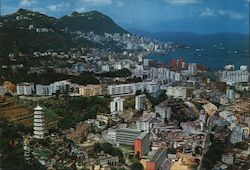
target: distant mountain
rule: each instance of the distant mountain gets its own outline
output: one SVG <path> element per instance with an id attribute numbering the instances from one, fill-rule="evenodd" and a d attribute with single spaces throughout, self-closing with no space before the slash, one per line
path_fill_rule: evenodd
<path id="1" fill-rule="evenodd" d="M 62 25 L 59 24 L 58 19 L 41 14 L 41 13 L 23 9 L 19 9 L 17 12 L 10 15 L 7 15 L 0 18 L 0 22 L 2 23 L 2 27 L 0 27 L 0 39 L 1 43 L 0 50 L 0 56 L 5 56 L 11 53 L 23 52 L 24 53 L 31 53 L 37 50 L 42 51 L 48 49 L 65 49 L 71 47 L 74 43 L 69 34 L 67 34 L 61 31 Z M 36 28 L 47 28 L 42 32 L 37 32 Z"/>
<path id="2" fill-rule="evenodd" d="M 91 31 L 97 34 L 110 33 L 128 33 L 126 30 L 119 26 L 109 17 L 99 12 L 94 10 L 94 11 L 87 12 L 83 13 L 74 12 L 69 16 L 65 16 L 61 18 L 60 19 L 62 25 L 69 28 L 69 30 L 76 31 L 88 32 Z"/>
<path id="3" fill-rule="evenodd" d="M 153 33 L 146 31 L 134 28 L 127 28 L 128 31 L 134 34 L 139 36 L 143 36 L 152 37 L 152 35 Z"/>
<path id="4" fill-rule="evenodd" d="M 84 13 L 79 13 L 75 12 L 69 16 L 65 16 L 59 19 L 42 14 L 41 13 L 24 9 L 19 9 L 18 11 L 12 14 L 0 17 L 0 56 L 6 56 L 10 53 L 15 53 L 20 52 L 27 53 L 31 53 L 35 51 L 42 51 L 50 49 L 59 50 L 65 50 L 71 47 L 84 46 L 94 46 L 99 47 L 100 45 L 84 39 L 78 40 L 73 40 L 73 35 L 69 33 L 72 31 L 77 31 L 88 32 L 92 31 L 97 34 L 110 33 L 116 33 L 114 32 L 123 33 L 128 32 L 116 24 L 112 19 L 105 15 L 97 11 L 92 11 Z M 67 32 L 65 28 L 67 28 Z"/>
<path id="5" fill-rule="evenodd" d="M 160 32 L 152 33 L 134 29 L 129 29 L 129 31 L 138 35 L 142 36 L 146 36 L 157 39 L 158 40 L 165 41 L 169 41 L 173 42 L 192 46 L 201 48 L 204 47 L 211 47 L 215 45 L 221 44 L 225 48 L 235 50 L 245 50 L 249 49 L 249 35 L 242 34 L 238 33 L 228 32 L 213 33 L 207 34 L 199 34 L 191 32 Z"/>
<path id="6" fill-rule="evenodd" d="M 0 21 L 4 23 L 4 25 L 6 28 L 19 27 L 28 27 L 29 25 L 33 25 L 37 27 L 40 27 L 55 28 L 53 29 L 58 28 L 58 23 L 57 18 L 52 17 L 42 14 L 38 12 L 25 9 L 20 8 L 17 12 L 16 12 L 12 14 L 0 17 Z"/>

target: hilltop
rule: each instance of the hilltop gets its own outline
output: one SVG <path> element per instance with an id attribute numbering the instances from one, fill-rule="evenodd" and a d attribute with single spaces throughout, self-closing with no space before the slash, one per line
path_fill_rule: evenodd
<path id="1" fill-rule="evenodd" d="M 79 40 L 80 41 L 75 40 L 73 32 L 79 31 L 83 33 L 90 32 L 94 32 L 95 34 L 112 33 L 127 33 L 127 31 L 122 28 L 115 23 L 112 19 L 105 15 L 97 11 L 92 11 L 84 13 L 80 13 L 74 12 L 69 16 L 65 16 L 61 18 L 57 18 L 46 15 L 38 12 L 25 9 L 19 9 L 18 11 L 12 14 L 0 17 L 0 56 L 5 57 L 10 53 L 16 53 L 20 52 L 29 54 L 35 51 L 44 51 L 50 49 L 61 51 L 66 50 L 72 47 L 76 47 L 81 46 L 85 47 L 87 46 L 91 47 L 95 46 L 99 48 L 100 44 L 96 44 L 85 39 Z"/>
<path id="2" fill-rule="evenodd" d="M 91 11 L 83 13 L 74 12 L 69 16 L 65 16 L 61 18 L 60 19 L 62 25 L 72 31 L 78 31 L 87 32 L 91 31 L 97 34 L 110 33 L 129 33 L 121 27 L 116 24 L 111 18 L 105 15 L 98 11 L 94 10 L 95 11 Z"/>

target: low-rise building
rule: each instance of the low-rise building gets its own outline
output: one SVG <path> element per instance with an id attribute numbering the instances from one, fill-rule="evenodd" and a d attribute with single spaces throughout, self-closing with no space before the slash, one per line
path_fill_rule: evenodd
<path id="1" fill-rule="evenodd" d="M 136 122 L 136 128 L 141 131 L 149 131 L 152 126 L 152 123 L 148 122 L 150 121 L 139 120 L 137 121 Z"/>
<path id="2" fill-rule="evenodd" d="M 181 76 L 180 72 L 172 71 L 170 69 L 162 67 L 158 68 L 153 67 L 151 68 L 150 69 L 150 78 L 153 80 L 160 80 L 158 81 L 166 80 L 172 82 L 177 82 L 181 80 Z"/>
<path id="3" fill-rule="evenodd" d="M 106 123 L 104 124 L 109 124 L 111 121 L 111 116 L 109 115 L 98 114 L 97 116 L 96 114 L 96 120 L 99 121 Z"/>
<path id="4" fill-rule="evenodd" d="M 45 85 L 37 84 L 36 87 L 36 95 L 41 96 L 51 96 L 52 94 L 52 90 L 50 85 Z"/>
<path id="5" fill-rule="evenodd" d="M 101 95 L 102 93 L 102 87 L 99 85 L 89 85 L 85 86 L 80 86 L 79 89 L 79 94 L 83 96 L 92 96 Z"/>
<path id="6" fill-rule="evenodd" d="M 66 137 L 67 139 L 72 140 L 75 144 L 79 144 L 83 142 L 86 138 L 89 132 L 90 132 L 91 126 L 89 123 L 81 122 L 76 125 L 75 129 L 71 128 L 71 129 L 65 131 Z"/>
<path id="7" fill-rule="evenodd" d="M 30 83 L 24 82 L 23 83 L 17 84 L 16 87 L 17 95 L 32 95 L 32 94 L 34 91 L 34 83 Z"/>
<path id="8" fill-rule="evenodd" d="M 110 69 L 109 65 L 102 65 L 101 68 L 102 72 L 109 72 L 110 70 Z"/>
<path id="9" fill-rule="evenodd" d="M 134 144 L 135 139 L 138 137 L 141 132 L 142 131 L 137 130 L 137 129 L 121 128 L 119 129 L 117 129 L 116 132 L 116 142 L 123 145 L 128 145 L 133 146 Z"/>
<path id="10" fill-rule="evenodd" d="M 58 81 L 51 84 L 50 83 L 51 90 L 52 88 L 52 93 L 54 94 L 58 92 L 60 93 L 64 93 L 68 91 L 69 91 L 69 87 L 71 83 L 70 82 L 66 80 L 61 80 L 63 81 Z"/>
<path id="11" fill-rule="evenodd" d="M 162 166 L 166 160 L 167 158 L 167 148 L 163 147 L 164 148 L 160 148 L 156 151 L 155 152 L 151 157 L 146 163 L 146 168 L 144 169 L 149 170 L 159 170 Z"/>
<path id="12" fill-rule="evenodd" d="M 158 104 L 160 105 L 155 106 L 155 112 L 159 114 L 160 114 L 161 118 L 163 119 L 167 118 L 167 120 L 170 120 L 171 116 L 172 113 L 171 108 L 170 106 L 167 106 L 162 103 Z"/>
<path id="13" fill-rule="evenodd" d="M 175 98 L 180 98 L 184 99 L 191 96 L 192 92 L 190 92 L 190 90 L 192 91 L 192 89 L 185 87 L 178 86 L 172 87 L 173 86 L 168 86 L 167 89 L 166 94 L 169 96 L 173 96 Z"/>
<path id="14" fill-rule="evenodd" d="M 141 82 L 137 83 L 125 84 L 113 85 L 109 85 L 107 89 L 108 94 L 111 95 L 116 95 L 135 94 L 137 90 L 138 91 L 145 91 L 145 90 L 149 93 L 157 93 L 160 89 L 160 84 L 157 82 Z"/>
<path id="15" fill-rule="evenodd" d="M 222 70 L 218 71 L 218 73 L 219 81 L 224 82 L 225 82 L 230 85 L 237 83 L 241 83 L 246 82 L 246 84 L 249 80 L 249 73 L 247 69 L 247 67 L 243 66 L 245 67 L 241 67 L 240 70 L 231 70 L 233 69 L 227 70 Z"/>
<path id="16" fill-rule="evenodd" d="M 4 96 L 6 92 L 5 88 L 2 86 L 0 86 L 0 96 Z"/>
<path id="17" fill-rule="evenodd" d="M 223 154 L 222 157 L 222 162 L 228 165 L 229 165 L 233 164 L 234 160 L 234 158 L 233 154 Z"/>
<path id="18" fill-rule="evenodd" d="M 233 144 L 235 144 L 243 141 L 243 135 L 241 127 L 237 126 L 235 128 L 234 126 L 232 133 L 231 132 L 230 142 Z"/>

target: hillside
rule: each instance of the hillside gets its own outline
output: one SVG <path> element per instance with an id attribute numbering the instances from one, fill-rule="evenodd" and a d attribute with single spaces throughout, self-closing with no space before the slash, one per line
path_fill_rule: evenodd
<path id="1" fill-rule="evenodd" d="M 93 11 L 85 13 L 79 13 L 75 12 L 70 16 L 65 16 L 61 18 L 56 18 L 52 17 L 36 12 L 24 9 L 20 9 L 15 13 L 0 17 L 0 55 L 1 59 L 6 58 L 9 53 L 15 53 L 20 52 L 24 53 L 29 54 L 35 51 L 43 51 L 51 49 L 59 51 L 63 51 L 68 49 L 72 47 L 84 46 L 88 46 L 93 47 L 93 46 L 100 47 L 100 45 L 89 41 L 85 39 L 78 40 L 74 40 L 74 35 L 69 32 L 76 31 L 88 32 L 92 31 L 97 34 L 110 33 L 116 33 L 114 32 L 122 33 L 127 32 L 122 28 L 114 23 L 115 22 L 110 18 L 97 11 Z"/>
<path id="2" fill-rule="evenodd" d="M 45 15 L 38 12 L 20 8 L 17 12 L 16 12 L 12 14 L 3 16 L 0 19 L 0 21 L 4 22 L 4 26 L 7 28 L 18 27 L 23 27 L 25 28 L 29 26 L 29 25 L 33 25 L 36 27 L 44 27 L 54 29 L 58 29 L 61 27 L 62 29 L 62 26 L 59 26 L 58 19 L 56 18 Z"/>
<path id="3" fill-rule="evenodd" d="M 58 24 L 58 19 L 41 14 L 41 13 L 23 9 L 19 9 L 17 12 L 10 15 L 7 15 L 0 18 L 0 22 L 2 23 L 2 27 L 0 27 L 0 39 L 1 43 L 0 50 L 0 56 L 5 56 L 11 53 L 23 52 L 24 53 L 31 53 L 38 50 L 41 51 L 49 49 L 54 49 L 58 50 L 62 49 L 66 49 L 74 45 L 72 38 L 68 34 L 61 31 L 63 26 Z"/>
<path id="4" fill-rule="evenodd" d="M 74 12 L 69 16 L 65 16 L 61 18 L 60 19 L 60 23 L 65 27 L 72 31 L 78 31 L 87 32 L 91 31 L 97 34 L 110 33 L 127 33 L 127 31 L 122 28 L 115 23 L 111 18 L 97 11 L 92 11 L 83 13 Z"/>
<path id="5" fill-rule="evenodd" d="M 21 100 L 16 100 L 12 98 L 5 97 L 1 97 L 0 95 L 0 119 L 5 119 L 10 122 L 17 124 L 22 124 L 26 126 L 32 127 L 33 125 L 33 109 L 36 105 L 35 101 L 33 104 L 31 101 Z M 51 113 L 50 114 L 50 110 L 48 110 L 44 113 L 46 113 L 46 121 L 48 128 L 53 128 L 57 126 L 57 121 L 58 123 L 59 117 L 58 116 Z"/>

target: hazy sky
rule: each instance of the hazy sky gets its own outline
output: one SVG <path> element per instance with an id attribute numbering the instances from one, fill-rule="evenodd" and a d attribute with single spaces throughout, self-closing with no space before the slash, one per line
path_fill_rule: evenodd
<path id="1" fill-rule="evenodd" d="M 243 33 L 249 33 L 249 6 L 250 0 L 2 0 L 2 14 L 9 14 L 14 12 L 19 8 L 27 8 L 31 10 L 36 10 L 42 13 L 53 16 L 58 17 L 71 14 L 73 11 L 84 12 L 92 10 L 98 10 L 111 17 L 117 23 L 125 28 L 133 28 L 152 32 L 165 31 L 190 31 L 200 33 L 206 33 L 227 31 Z"/>

